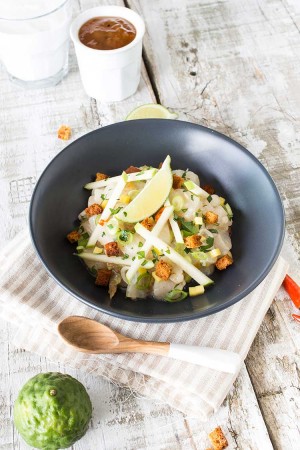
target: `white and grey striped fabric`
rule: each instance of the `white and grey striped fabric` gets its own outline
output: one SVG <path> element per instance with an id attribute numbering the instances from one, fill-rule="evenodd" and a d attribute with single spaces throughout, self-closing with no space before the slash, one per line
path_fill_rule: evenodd
<path id="1" fill-rule="evenodd" d="M 68 294 L 49 276 L 36 255 L 26 230 L 20 234 L 1 252 L 0 261 L 1 272 L 0 287 L 0 316 L 14 324 L 16 332 L 13 343 L 17 346 L 47 357 L 54 362 L 58 362 L 108 378 L 114 382 L 128 387 L 139 394 L 165 402 L 191 417 L 196 417 L 205 420 L 217 410 L 225 398 L 235 379 L 233 375 L 222 373 L 187 363 L 183 363 L 158 356 L 137 354 L 113 355 L 89 355 L 77 352 L 63 343 L 56 331 L 58 322 L 69 315 L 81 315 L 95 319 L 126 335 L 147 340 L 156 340 L 227 349 L 239 352 L 244 359 L 260 325 L 287 272 L 287 262 L 280 257 L 267 278 L 249 295 L 235 305 L 215 315 L 189 322 L 170 324 L 154 324 L 136 323 L 117 319 L 98 312 L 86 306 Z"/>

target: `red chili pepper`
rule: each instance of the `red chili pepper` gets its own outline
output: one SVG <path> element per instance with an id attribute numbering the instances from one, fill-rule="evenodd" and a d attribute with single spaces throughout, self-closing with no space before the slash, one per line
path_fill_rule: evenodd
<path id="1" fill-rule="evenodd" d="M 288 275 L 287 274 L 283 282 L 283 285 L 285 289 L 289 295 L 295 306 L 300 309 L 300 286 Z"/>
<path id="2" fill-rule="evenodd" d="M 300 323 L 300 315 L 292 314 L 293 319 L 298 322 Z"/>

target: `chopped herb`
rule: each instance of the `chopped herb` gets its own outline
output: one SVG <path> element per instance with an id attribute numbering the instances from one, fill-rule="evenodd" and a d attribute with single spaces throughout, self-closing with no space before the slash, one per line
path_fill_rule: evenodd
<path id="1" fill-rule="evenodd" d="M 194 196 L 195 195 L 191 194 L 191 200 L 194 201 Z"/>
<path id="2" fill-rule="evenodd" d="M 141 171 L 135 174 L 136 177 L 138 177 L 142 175 L 145 171 L 143 171 L 145 170 Z"/>
<path id="3" fill-rule="evenodd" d="M 218 234 L 218 230 L 214 229 L 210 229 L 208 230 L 212 233 L 214 233 Z"/>
<path id="4" fill-rule="evenodd" d="M 180 210 L 184 213 L 186 212 L 188 208 L 185 208 Z"/>
<path id="5" fill-rule="evenodd" d="M 129 255 L 125 253 L 122 258 L 124 260 L 129 258 Z"/>
<path id="6" fill-rule="evenodd" d="M 104 237 L 106 233 L 103 231 L 101 236 L 103 237 L 103 235 Z"/>
<path id="7" fill-rule="evenodd" d="M 191 249 L 189 248 L 185 248 L 184 251 L 186 254 L 190 253 L 191 251 Z"/>
<path id="8" fill-rule="evenodd" d="M 152 259 L 153 263 L 154 263 L 158 261 L 158 256 L 159 256 L 155 249 L 153 247 L 152 249 L 152 253 L 154 257 L 153 261 Z"/>
<path id="9" fill-rule="evenodd" d="M 207 237 L 206 240 L 206 245 L 200 246 L 200 250 L 204 252 L 208 252 L 210 250 L 214 243 L 214 238 L 212 237 Z"/>
<path id="10" fill-rule="evenodd" d="M 188 168 L 183 172 L 182 177 L 182 178 L 186 179 L 187 173 L 189 170 Z"/>
<path id="11" fill-rule="evenodd" d="M 130 231 L 125 230 L 121 230 L 118 234 L 118 240 L 122 241 L 123 242 L 127 242 L 131 239 L 131 235 Z"/>
<path id="12" fill-rule="evenodd" d="M 142 241 L 141 243 L 140 241 L 138 244 L 138 247 L 142 247 L 143 245 Z"/>
<path id="13" fill-rule="evenodd" d="M 141 266 L 145 266 L 147 264 L 147 260 L 146 259 L 142 262 Z"/>
<path id="14" fill-rule="evenodd" d="M 123 212 L 123 214 L 126 218 L 127 216 L 127 212 Z"/>
<path id="15" fill-rule="evenodd" d="M 106 198 L 105 194 L 101 194 L 101 198 L 102 200 L 106 200 Z"/>
<path id="16" fill-rule="evenodd" d="M 193 222 L 186 221 L 182 218 L 180 218 L 179 221 L 180 221 L 179 225 L 182 227 L 180 228 L 186 231 L 191 233 L 191 235 L 196 234 L 198 233 L 199 229 L 198 225 L 197 227 Z"/>
<path id="17" fill-rule="evenodd" d="M 112 224 L 109 224 L 108 227 L 109 229 L 113 229 L 114 228 Z"/>
<path id="18" fill-rule="evenodd" d="M 145 258 L 145 251 L 139 251 L 138 253 L 137 251 L 138 258 L 141 259 Z"/>
<path id="19" fill-rule="evenodd" d="M 207 201 L 210 202 L 212 201 L 212 197 L 210 194 L 207 198 Z"/>
<path id="20" fill-rule="evenodd" d="M 136 258 L 135 255 L 132 259 L 133 262 Z"/>
<path id="21" fill-rule="evenodd" d="M 118 213 L 118 212 L 123 208 L 119 207 L 115 209 L 111 208 L 110 209 L 112 215 L 114 215 Z"/>
<path id="22" fill-rule="evenodd" d="M 170 252 L 171 254 L 170 249 L 167 249 L 165 252 L 165 253 L 170 254 Z"/>

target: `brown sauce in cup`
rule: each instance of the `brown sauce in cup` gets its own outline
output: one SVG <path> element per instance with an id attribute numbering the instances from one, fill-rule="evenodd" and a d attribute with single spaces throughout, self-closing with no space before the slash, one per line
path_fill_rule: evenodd
<path id="1" fill-rule="evenodd" d="M 89 20 L 82 25 L 78 33 L 79 39 L 86 46 L 94 49 L 103 50 L 111 50 L 120 48 L 125 46 L 132 42 L 136 35 L 136 29 L 130 22 L 123 18 L 119 17 L 96 17 Z"/>

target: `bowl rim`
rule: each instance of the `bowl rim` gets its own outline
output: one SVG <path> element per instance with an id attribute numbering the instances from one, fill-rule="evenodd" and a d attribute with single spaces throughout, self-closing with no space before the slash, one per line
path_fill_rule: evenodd
<path id="1" fill-rule="evenodd" d="M 51 271 L 47 263 L 43 258 L 36 242 L 33 227 L 33 205 L 36 194 L 44 175 L 49 168 L 59 158 L 62 153 L 69 151 L 73 144 L 83 139 L 87 136 L 98 132 L 104 129 L 116 126 L 128 126 L 128 124 L 133 124 L 141 121 L 137 120 L 116 122 L 91 131 L 81 136 L 70 143 L 53 158 L 47 165 L 40 175 L 32 194 L 29 210 L 29 227 L 31 240 L 34 248 L 40 260 L 50 276 L 67 292 L 73 297 L 90 307 L 105 314 L 124 320 L 135 322 L 148 323 L 174 323 L 194 320 L 214 314 L 228 308 L 243 299 L 255 289 L 267 276 L 278 259 L 281 250 L 283 245 L 285 234 L 285 212 L 282 200 L 276 185 L 270 174 L 261 162 L 248 150 L 236 141 L 227 136 L 222 133 L 202 125 L 180 120 L 166 119 L 141 119 L 147 121 L 154 123 L 162 122 L 177 124 L 199 128 L 211 134 L 215 134 L 236 146 L 258 165 L 270 183 L 272 187 L 279 204 L 281 213 L 280 232 L 280 237 L 273 255 L 268 264 L 260 275 L 256 277 L 248 287 L 241 293 L 236 295 L 223 304 L 214 306 L 206 310 L 202 311 L 184 314 L 179 314 L 175 317 L 155 317 L 151 316 L 135 317 L 127 313 L 111 310 L 107 310 L 101 305 L 91 305 L 89 301 L 77 294 L 71 289 L 60 281 Z"/>

